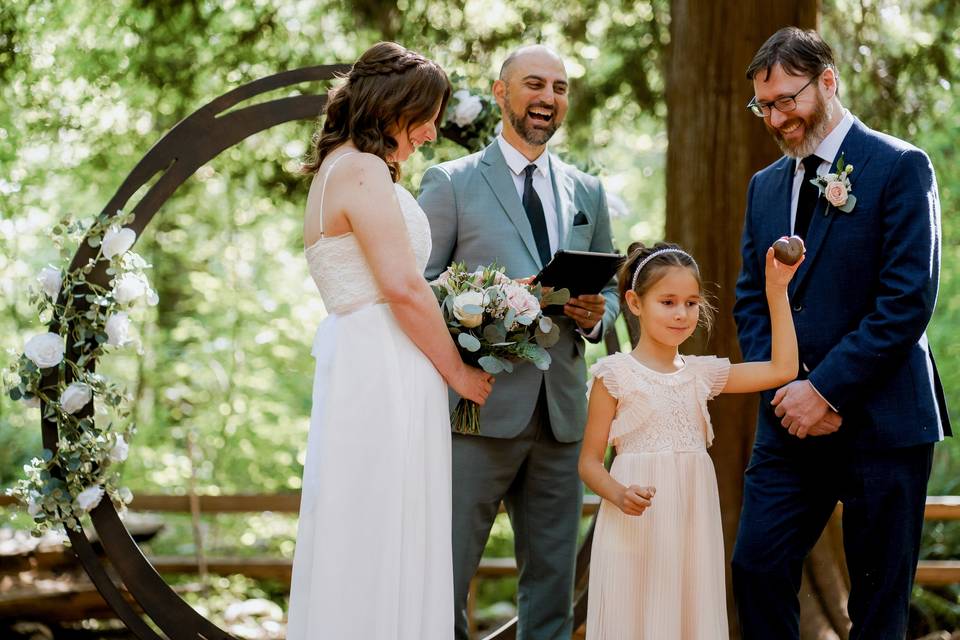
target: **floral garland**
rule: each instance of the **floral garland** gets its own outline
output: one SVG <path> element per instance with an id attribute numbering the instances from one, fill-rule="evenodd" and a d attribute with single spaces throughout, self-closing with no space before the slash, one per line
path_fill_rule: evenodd
<path id="1" fill-rule="evenodd" d="M 459 89 L 453 93 L 445 111 L 441 134 L 472 152 L 479 151 L 491 143 L 498 133 L 501 120 L 499 106 L 486 92 L 473 92 L 468 89 Z M 464 78 L 455 73 L 451 77 L 451 81 L 455 86 L 463 82 Z"/>
<path id="2" fill-rule="evenodd" d="M 119 212 L 114 216 L 102 214 L 86 228 L 79 222 L 66 222 L 53 228 L 53 242 L 65 253 L 65 242 L 85 238 L 89 246 L 97 250 L 94 257 L 71 271 L 45 266 L 37 277 L 39 288 L 32 288 L 29 301 L 37 306 L 39 319 L 55 330 L 31 336 L 4 374 L 3 385 L 12 400 L 22 400 L 27 407 L 40 407 L 44 419 L 57 423 L 58 437 L 56 452 L 46 449 L 24 466 L 25 477 L 7 492 L 23 503 L 34 522 L 34 534 L 39 535 L 48 529 L 62 527 L 80 531 L 80 518 L 98 505 L 105 494 L 122 511 L 133 497 L 129 489 L 120 487 L 115 464 L 127 459 L 128 439 L 133 431 L 128 398 L 122 388 L 90 370 L 90 364 L 107 352 L 134 344 L 128 311 L 142 301 L 154 306 L 159 300 L 143 271 L 150 267 L 142 257 L 130 250 L 136 240 L 136 233 L 127 227 L 134 215 Z M 104 287 L 87 279 L 96 268 L 105 266 L 110 287 Z M 94 412 L 94 400 L 100 403 Z"/>

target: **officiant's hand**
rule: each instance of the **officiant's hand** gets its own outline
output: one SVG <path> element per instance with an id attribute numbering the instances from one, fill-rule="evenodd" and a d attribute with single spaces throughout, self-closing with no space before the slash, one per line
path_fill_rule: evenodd
<path id="1" fill-rule="evenodd" d="M 605 309 L 605 298 L 599 294 L 585 294 L 570 299 L 564 306 L 564 314 L 573 319 L 582 330 L 586 332 L 592 331 L 597 324 L 602 320 Z"/>
<path id="2" fill-rule="evenodd" d="M 774 412 L 781 419 L 781 423 L 788 431 L 792 435 L 802 438 L 806 437 L 814 426 L 819 425 L 823 427 L 830 425 L 820 425 L 830 410 L 828 404 L 816 391 L 808 380 L 798 380 L 778 389 L 771 403 L 775 407 Z"/>
<path id="3" fill-rule="evenodd" d="M 461 368 L 460 372 L 449 381 L 450 386 L 462 397 L 483 406 L 492 389 L 494 376 L 478 368 L 464 364 Z"/>

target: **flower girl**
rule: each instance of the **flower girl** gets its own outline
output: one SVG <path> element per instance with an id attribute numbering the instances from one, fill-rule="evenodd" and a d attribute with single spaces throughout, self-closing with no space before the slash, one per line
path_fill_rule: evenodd
<path id="1" fill-rule="evenodd" d="M 789 267 L 775 260 L 772 247 L 766 255 L 766 281 L 772 333 L 772 360 L 731 365 L 725 357 L 679 355 L 678 348 L 701 323 L 709 328 L 713 311 L 704 296 L 699 270 L 694 258 L 675 245 L 659 244 L 650 248 L 633 245 L 619 275 L 622 302 L 640 319 L 640 340 L 632 352 L 609 355 L 593 365 L 588 418 L 579 465 L 580 477 L 602 500 L 593 541 L 588 602 L 587 635 L 588 640 L 716 640 L 728 638 L 724 573 L 724 550 L 715 470 L 706 450 L 714 438 L 706 402 L 720 393 L 749 393 L 785 384 L 796 376 L 798 369 L 797 343 L 786 288 L 799 264 Z M 608 443 L 617 449 L 609 473 L 603 465 Z"/>

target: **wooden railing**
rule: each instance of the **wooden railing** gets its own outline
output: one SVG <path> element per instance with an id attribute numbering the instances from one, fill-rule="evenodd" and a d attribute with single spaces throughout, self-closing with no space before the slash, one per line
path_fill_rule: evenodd
<path id="1" fill-rule="evenodd" d="M 276 494 L 241 494 L 217 496 L 199 495 L 199 511 L 205 514 L 259 512 L 298 513 L 300 500 L 299 492 Z M 210 556 L 206 558 L 207 571 L 217 574 L 242 574 L 256 578 L 269 578 L 289 582 L 292 564 L 289 558 L 251 558 Z M 930 586 L 960 583 L 960 560 L 924 560 L 919 563 L 916 579 L 917 584 Z M 140 494 L 135 496 L 130 506 L 131 510 L 147 512 L 191 513 L 189 496 Z M 927 498 L 924 518 L 929 521 L 945 521 L 960 520 L 960 496 L 931 496 Z M 162 573 L 192 573 L 198 570 L 197 558 L 190 556 L 153 556 L 150 561 Z M 515 574 L 517 569 L 514 558 L 484 558 L 478 571 L 477 578 L 501 577 Z M 584 497 L 583 516 L 593 515 L 599 507 L 599 498 L 589 495 Z M 13 505 L 15 501 L 7 496 L 0 496 L 0 507 Z"/>

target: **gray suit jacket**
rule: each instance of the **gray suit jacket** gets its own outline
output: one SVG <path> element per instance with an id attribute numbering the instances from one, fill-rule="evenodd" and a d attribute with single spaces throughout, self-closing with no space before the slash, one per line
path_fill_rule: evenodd
<path id="1" fill-rule="evenodd" d="M 532 231 L 509 169 L 496 140 L 483 151 L 432 167 L 424 174 L 418 201 L 430 220 L 433 247 L 426 273 L 427 279 L 434 279 L 452 262 L 465 262 L 469 270 L 495 261 L 505 267 L 507 276 L 518 278 L 534 275 L 542 268 Z M 553 361 L 547 372 L 542 372 L 529 363 L 519 364 L 512 373 L 500 374 L 480 415 L 482 436 L 514 438 L 527 426 L 536 405 L 541 382 L 545 380 L 550 423 L 558 442 L 575 442 L 582 439 L 586 418 L 586 370 L 583 356 L 585 344 L 573 321 L 565 316 L 556 316 L 562 337 L 549 351 Z M 550 165 L 559 221 L 559 246 L 564 249 L 609 252 L 613 250 L 606 196 L 600 181 L 550 155 Z M 607 304 L 600 333 L 613 325 L 619 311 L 615 279 L 602 290 Z M 583 213 L 577 226 L 573 224 L 578 213 Z M 460 398 L 451 393 L 451 404 Z"/>

